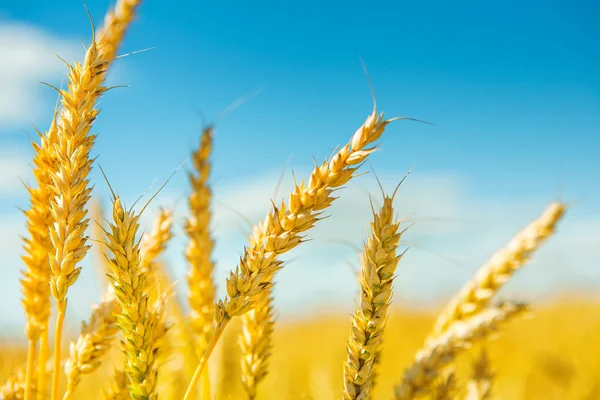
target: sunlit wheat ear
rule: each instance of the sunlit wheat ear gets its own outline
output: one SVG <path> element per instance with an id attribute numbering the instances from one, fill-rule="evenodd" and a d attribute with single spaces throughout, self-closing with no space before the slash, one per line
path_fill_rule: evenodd
<path id="1" fill-rule="evenodd" d="M 273 345 L 273 336 L 275 316 L 272 304 L 273 300 L 269 291 L 256 296 L 254 309 L 242 316 L 242 330 L 239 336 L 239 343 L 241 351 L 241 379 L 243 387 L 249 399 L 252 400 L 256 398 L 257 386 L 266 376 L 268 372 L 268 365 Z"/>
<path id="2" fill-rule="evenodd" d="M 185 255 L 188 262 L 189 270 L 187 278 L 189 293 L 188 299 L 191 310 L 190 322 L 192 330 L 198 338 L 197 343 L 198 353 L 203 354 L 212 336 L 214 329 L 214 313 L 215 291 L 213 280 L 214 263 L 212 257 L 214 242 L 210 233 L 211 212 L 210 207 L 212 194 L 208 181 L 210 174 L 210 155 L 212 150 L 213 128 L 209 126 L 202 133 L 199 147 L 192 155 L 192 161 L 193 169 L 188 176 L 191 187 L 191 192 L 188 200 L 190 213 L 185 225 L 185 230 L 189 240 Z"/>
<path id="3" fill-rule="evenodd" d="M 442 370 L 453 362 L 457 355 L 470 347 L 476 342 L 485 338 L 496 332 L 500 324 L 521 314 L 526 310 L 526 306 L 522 304 L 510 303 L 504 303 L 497 306 L 483 310 L 477 314 L 462 321 L 455 322 L 440 336 L 427 342 L 424 348 L 418 352 L 413 363 L 405 372 L 402 383 L 395 390 L 395 400 L 406 400 L 430 393 Z"/>
<path id="4" fill-rule="evenodd" d="M 530 257 L 535 250 L 550 236 L 554 233 L 557 224 L 566 211 L 566 205 L 559 202 L 554 202 L 545 210 L 543 214 L 515 236 L 505 247 L 494 254 L 490 260 L 479 269 L 474 278 L 465 285 L 449 303 L 437 320 L 431 337 L 441 334 L 453 323 L 474 315 L 486 306 L 497 292 Z"/>
<path id="5" fill-rule="evenodd" d="M 119 330 L 115 323 L 115 315 L 120 312 L 120 307 L 112 291 L 105 294 L 101 303 L 93 307 L 92 315 L 88 323 L 82 323 L 81 333 L 76 341 L 71 343 L 70 350 L 70 355 L 65 364 L 65 371 L 67 378 L 67 390 L 63 399 L 65 400 L 71 398 L 83 374 L 87 374 L 93 372 L 100 366 L 102 359 L 106 354 L 110 348 L 115 337 Z"/>
<path id="6" fill-rule="evenodd" d="M 486 352 L 482 351 L 479 357 L 473 364 L 473 370 L 471 378 L 467 384 L 467 393 L 464 400 L 487 400 L 491 398 L 492 394 L 494 379 L 494 374 L 491 367 L 489 358 Z"/>
<path id="7" fill-rule="evenodd" d="M 272 209 L 263 222 L 254 228 L 251 246 L 246 248 L 235 271 L 231 272 L 226 284 L 227 297 L 217 303 L 217 327 L 214 342 L 210 344 L 202 359 L 190 384 L 184 400 L 188 400 L 217 341 L 231 318 L 245 314 L 253 307 L 253 298 L 267 290 L 271 286 L 274 275 L 283 266 L 278 256 L 298 246 L 303 240 L 302 234 L 314 226 L 324 212 L 334 202 L 333 191 L 344 185 L 352 178 L 358 167 L 376 148 L 374 142 L 378 140 L 391 120 L 385 120 L 383 114 L 378 115 L 374 106 L 373 111 L 347 144 L 329 159 L 312 171 L 309 181 L 296 184 L 287 204 L 283 200 L 280 206 L 273 204 Z"/>
<path id="8" fill-rule="evenodd" d="M 121 312 L 116 317 L 116 323 L 123 333 L 125 339 L 122 343 L 125 356 L 125 363 L 124 370 L 127 376 L 129 394 L 135 399 L 153 399 L 157 398 L 156 389 L 156 381 L 158 372 L 157 349 L 160 345 L 160 341 L 156 340 L 155 330 L 161 328 L 157 326 L 158 320 L 153 313 L 146 288 L 146 274 L 144 273 L 139 241 L 135 238 L 139 227 L 139 214 L 135 214 L 132 210 L 124 210 L 120 199 L 117 195 L 113 200 L 112 221 L 109 225 L 106 244 L 112 256 L 110 261 L 113 271 L 109 278 L 113 285 L 117 299 L 121 307 Z"/>
<path id="9" fill-rule="evenodd" d="M 343 398 L 347 400 L 359 399 L 363 400 L 370 399 L 372 390 L 377 373 L 376 369 L 379 362 L 382 345 L 382 335 L 387 321 L 388 311 L 392 296 L 392 288 L 397 265 L 402 255 L 398 255 L 398 247 L 401 235 L 393 206 L 393 197 L 384 196 L 382 208 L 377 212 L 373 211 L 373 220 L 370 225 L 369 235 L 362 254 L 362 267 L 360 281 L 360 297 L 353 318 L 347 346 L 347 355 L 344 365 L 344 381 Z"/>

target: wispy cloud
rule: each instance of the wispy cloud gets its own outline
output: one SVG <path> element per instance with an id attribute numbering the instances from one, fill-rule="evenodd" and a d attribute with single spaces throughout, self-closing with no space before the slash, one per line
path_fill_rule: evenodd
<path id="1" fill-rule="evenodd" d="M 0 21 L 0 86 L 0 128 L 4 128 L 24 124 L 36 118 L 42 107 L 41 93 L 42 87 L 38 82 L 43 81 L 53 82 L 65 74 L 66 67 L 50 50 L 67 60 L 75 59 L 75 55 L 82 52 L 76 41 L 58 36 L 27 24 L 12 22 Z"/>

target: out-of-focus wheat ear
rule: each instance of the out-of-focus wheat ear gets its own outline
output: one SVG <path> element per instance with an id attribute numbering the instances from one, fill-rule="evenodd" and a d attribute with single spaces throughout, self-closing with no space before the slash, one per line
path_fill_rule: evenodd
<path id="1" fill-rule="evenodd" d="M 169 360 L 166 367 L 162 369 L 160 376 L 162 381 L 169 382 L 180 382 L 176 385 L 171 384 L 170 391 L 174 393 L 173 397 L 179 398 L 183 396 L 183 391 L 186 389 L 179 384 L 185 384 L 192 376 L 199 359 L 197 355 L 195 344 L 195 338 L 188 321 L 184 305 L 178 296 L 173 295 L 166 304 L 166 316 L 174 321 L 165 339 L 172 353 L 167 357 Z M 176 282 L 172 276 L 171 270 L 168 263 L 164 261 L 157 261 L 158 265 L 155 271 L 156 272 L 160 288 L 173 288 Z M 170 398 L 166 393 L 161 395 Z"/>
<path id="2" fill-rule="evenodd" d="M 96 241 L 91 244 L 95 254 L 95 263 L 97 267 L 97 271 L 99 276 L 99 282 L 102 288 L 109 284 L 106 275 L 111 273 L 111 267 L 108 261 L 108 255 L 106 251 L 106 247 L 99 242 L 104 236 L 104 232 L 102 226 L 106 218 L 106 216 L 100 199 L 96 198 L 90 202 L 91 223 L 90 223 L 92 239 Z"/>
<path id="3" fill-rule="evenodd" d="M 241 351 L 241 379 L 243 387 L 249 399 L 254 400 L 256 396 L 258 384 L 267 376 L 268 370 L 268 365 L 273 345 L 273 335 L 275 319 L 272 303 L 273 303 L 270 290 L 261 294 L 255 298 L 255 307 L 249 312 L 242 316 L 242 328 L 239 338 L 239 343 Z"/>
<path id="4" fill-rule="evenodd" d="M 128 381 L 127 376 L 125 372 L 121 370 L 115 369 L 113 373 L 111 381 L 107 388 L 106 386 L 103 393 L 105 400 L 130 400 L 131 398 L 128 388 Z"/>
<path id="5" fill-rule="evenodd" d="M 418 352 L 412 365 L 405 371 L 402 383 L 395 390 L 395 400 L 407 400 L 430 393 L 434 384 L 440 375 L 441 371 L 455 360 L 456 356 L 477 342 L 497 332 L 500 324 L 521 314 L 526 310 L 526 306 L 518 303 L 501 303 L 500 305 L 483 310 L 477 314 L 464 320 L 455 322 L 440 336 L 427 342 L 424 348 Z"/>
<path id="6" fill-rule="evenodd" d="M 220 347 L 216 361 L 212 368 L 216 368 L 217 377 L 216 394 L 218 399 L 226 399 L 231 398 L 232 393 L 237 393 L 237 388 L 240 384 L 241 368 L 240 361 L 241 353 L 239 345 L 236 343 L 239 338 L 239 324 L 234 322 L 231 327 L 225 333 L 220 343 Z"/>
<path id="7" fill-rule="evenodd" d="M 142 2 L 142 0 L 117 0 L 115 6 L 108 11 L 105 17 L 104 25 L 99 34 L 102 40 L 101 52 L 104 59 L 110 62 L 115 59 L 118 50 L 122 42 L 127 29 L 135 17 L 137 8 Z"/>
<path id="8" fill-rule="evenodd" d="M 71 399 L 74 392 L 80 381 L 82 375 L 94 372 L 101 365 L 101 360 L 109 350 L 115 337 L 119 330 L 115 323 L 115 317 L 120 311 L 120 306 L 112 291 L 108 291 L 104 296 L 100 304 L 93 306 L 92 314 L 88 323 L 83 322 L 80 334 L 76 341 L 70 343 L 70 355 L 65 364 L 65 371 L 67 378 L 67 388 L 63 400 Z"/>
<path id="9" fill-rule="evenodd" d="M 566 211 L 566 205 L 560 202 L 555 202 L 550 204 L 541 216 L 516 235 L 507 245 L 492 256 L 478 271 L 472 280 L 466 283 L 464 287 L 452 298 L 445 309 L 439 316 L 435 324 L 432 338 L 443 333 L 451 324 L 474 315 L 489 304 L 492 298 L 498 291 L 512 276 L 516 271 L 526 263 L 536 249 L 549 237 L 555 232 L 556 226 Z"/>
<path id="10" fill-rule="evenodd" d="M 0 399 L 5 400 L 21 400 L 25 398 L 26 375 L 26 371 L 23 369 L 19 369 L 16 373 L 9 377 L 7 381 L 0 387 Z M 35 384 L 35 381 L 32 382 L 31 392 L 34 393 L 37 391 Z"/>
<path id="11" fill-rule="evenodd" d="M 373 220 L 370 225 L 369 235 L 362 254 L 362 267 L 360 279 L 360 296 L 352 321 L 347 347 L 347 355 L 344 365 L 344 374 L 343 399 L 347 400 L 364 399 L 370 399 L 372 390 L 377 373 L 376 369 L 379 361 L 382 345 L 382 337 L 388 316 L 388 309 L 391 303 L 393 283 L 397 266 L 402 255 L 397 252 L 402 233 L 399 229 L 399 222 L 396 217 L 393 205 L 393 196 L 389 197 L 384 194 L 382 208 L 377 212 L 373 211 Z"/>
<path id="12" fill-rule="evenodd" d="M 334 202 L 333 192 L 349 182 L 358 168 L 376 148 L 376 143 L 391 120 L 385 120 L 383 114 L 377 114 L 376 107 L 346 145 L 334 154 L 330 159 L 315 167 L 307 183 L 303 182 L 296 184 L 287 204 L 284 200 L 279 207 L 273 202 L 271 210 L 262 223 L 255 227 L 252 236 L 252 245 L 246 248 L 238 266 L 230 275 L 226 282 L 227 297 L 217 303 L 217 323 L 214 336 L 202 357 L 183 400 L 189 399 L 219 338 L 233 317 L 240 316 L 251 310 L 254 305 L 253 301 L 254 297 L 266 291 L 271 286 L 275 273 L 283 266 L 279 256 L 298 246 L 303 240 L 303 233 L 312 228 L 322 217 L 324 212 Z"/>
<path id="13" fill-rule="evenodd" d="M 457 380 L 454 371 L 452 371 L 440 377 L 439 381 L 434 386 L 433 391 L 432 400 L 453 400 L 457 398 L 458 389 L 457 384 Z"/>
<path id="14" fill-rule="evenodd" d="M 25 331 L 28 341 L 28 360 L 26 370 L 26 386 L 31 388 L 35 385 L 33 365 L 36 360 L 37 341 L 41 341 L 37 375 L 38 390 L 41 384 L 45 390 L 46 379 L 45 362 L 48 358 L 48 328 L 51 309 L 49 280 L 51 272 L 48 260 L 49 254 L 52 250 L 52 243 L 49 236 L 49 229 L 52 223 L 52 217 L 49 206 L 54 193 L 48 188 L 52 181 L 50 173 L 55 167 L 55 155 L 53 145 L 56 141 L 57 131 L 56 116 L 59 108 L 57 103 L 50 128 L 45 134 L 38 131 L 40 139 L 40 144 L 33 142 L 34 154 L 33 162 L 34 166 L 33 172 L 38 188 L 27 187 L 30 197 L 30 208 L 24 212 L 26 219 L 27 236 L 23 239 L 24 243 L 24 253 L 22 259 L 25 265 L 20 282 L 22 295 L 21 302 L 25 313 L 26 321 Z M 24 396 L 29 400 L 32 396 L 32 390 L 26 390 Z M 38 392 L 38 399 L 42 394 Z"/>
<path id="15" fill-rule="evenodd" d="M 212 195 L 208 182 L 210 175 L 210 155 L 212 151 L 213 127 L 209 125 L 202 133 L 199 147 L 192 155 L 193 169 L 188 176 L 191 187 L 191 192 L 188 199 L 190 215 L 185 224 L 185 230 L 189 240 L 185 255 L 188 263 L 188 272 L 187 279 L 189 290 L 188 299 L 191 311 L 190 320 L 190 326 L 196 337 L 196 346 L 198 357 L 204 353 L 214 333 L 215 325 L 214 319 L 215 311 L 215 287 L 213 279 L 214 263 L 212 259 L 214 241 L 210 234 L 211 212 L 210 208 Z M 207 400 L 211 399 L 209 374 L 208 370 L 203 374 L 201 400 Z"/>
<path id="16" fill-rule="evenodd" d="M 473 364 L 473 370 L 471 378 L 467 384 L 467 393 L 464 400 L 487 400 L 491 398 L 492 394 L 495 373 L 492 370 L 488 354 L 485 350 L 482 350 L 481 354 Z"/>
<path id="17" fill-rule="evenodd" d="M 173 237 L 172 229 L 173 223 L 173 210 L 161 208 L 157 216 L 154 221 L 150 234 L 144 236 L 142 242 L 142 251 L 144 263 L 142 267 L 143 271 L 147 276 L 146 283 L 149 289 L 157 283 L 161 283 L 164 288 L 170 288 L 170 283 L 161 281 L 161 277 L 165 277 L 167 275 L 165 271 L 159 271 L 163 266 L 158 259 L 165 251 L 168 243 Z"/>

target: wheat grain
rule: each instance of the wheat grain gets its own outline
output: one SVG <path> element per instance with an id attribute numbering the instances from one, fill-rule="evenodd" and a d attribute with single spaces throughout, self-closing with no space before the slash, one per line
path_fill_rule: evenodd
<path id="1" fill-rule="evenodd" d="M 402 255 L 397 255 L 397 250 L 401 236 L 399 229 L 399 223 L 394 215 L 393 200 L 394 196 L 390 197 L 384 195 L 382 208 L 377 213 L 373 209 L 373 220 L 370 225 L 370 232 L 362 254 L 362 269 L 360 281 L 360 299 L 352 320 L 352 326 L 347 346 L 347 356 L 344 366 L 344 382 L 343 399 L 348 400 L 366 400 L 371 398 L 371 392 L 376 375 L 376 367 L 379 361 L 382 344 L 382 336 L 387 319 L 387 311 L 391 302 L 393 282 L 397 265 Z"/>
<path id="2" fill-rule="evenodd" d="M 477 313 L 488 304 L 493 296 L 528 259 L 531 255 L 548 237 L 554 233 L 557 224 L 566 211 L 566 205 L 559 202 L 554 202 L 547 207 L 543 214 L 515 236 L 505 247 L 493 255 L 491 259 L 480 268 L 474 278 L 466 284 L 448 304 L 436 321 L 431 337 L 441 334 L 454 322 L 462 320 Z"/>
<path id="3" fill-rule="evenodd" d="M 396 400 L 408 400 L 431 391 L 432 386 L 442 370 L 452 362 L 460 352 L 469 347 L 475 342 L 488 336 L 497 330 L 499 323 L 512 319 L 525 311 L 526 307 L 522 304 L 504 303 L 498 306 L 484 310 L 467 319 L 455 322 L 440 336 L 427 342 L 424 348 L 418 352 L 413 363 L 405 372 L 402 383 L 395 390 Z"/>

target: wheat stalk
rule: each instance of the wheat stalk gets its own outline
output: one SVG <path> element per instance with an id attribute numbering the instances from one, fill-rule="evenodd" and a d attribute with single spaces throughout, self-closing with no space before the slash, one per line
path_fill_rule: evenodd
<path id="1" fill-rule="evenodd" d="M 418 352 L 413 363 L 405 372 L 402 383 L 395 390 L 395 400 L 408 400 L 431 391 L 432 386 L 442 370 L 452 362 L 458 354 L 468 348 L 477 341 L 483 339 L 496 331 L 499 324 L 511 319 L 524 312 L 526 308 L 523 304 L 509 303 L 503 303 L 496 307 L 486 309 L 465 320 L 455 322 L 440 336 L 426 342 L 425 347 Z"/>
<path id="2" fill-rule="evenodd" d="M 387 319 L 387 312 L 391 302 L 393 282 L 397 265 L 402 255 L 398 255 L 397 251 L 401 235 L 399 231 L 399 223 L 394 214 L 393 202 L 395 191 L 391 198 L 383 194 L 383 204 L 378 213 L 373 209 L 373 220 L 370 225 L 370 232 L 362 254 L 362 266 L 360 282 L 360 297 L 353 319 L 347 346 L 347 356 L 344 366 L 344 380 L 343 399 L 348 400 L 366 400 L 371 398 L 371 393 L 376 375 L 376 367 L 379 361 L 382 344 L 382 336 Z"/>
<path id="3" fill-rule="evenodd" d="M 431 337 L 441 334 L 453 323 L 464 319 L 476 314 L 488 304 L 493 296 L 530 257 L 535 250 L 550 236 L 554 233 L 557 224 L 566 211 L 566 205 L 559 202 L 554 202 L 547 207 L 543 214 L 515 236 L 507 245 L 492 256 L 490 260 L 480 268 L 474 278 L 467 283 L 448 304 L 444 311 L 440 314 L 436 322 Z"/>
<path id="4" fill-rule="evenodd" d="M 274 203 L 272 210 L 261 224 L 254 228 L 252 241 L 254 245 L 245 249 L 244 254 L 237 269 L 231 272 L 226 284 L 227 296 L 217 303 L 217 327 L 212 340 L 205 352 L 188 387 L 184 400 L 188 400 L 216 343 L 232 317 L 243 315 L 253 307 L 253 298 L 266 290 L 272 283 L 273 275 L 283 266 L 278 256 L 299 245 L 303 238 L 301 234 L 314 226 L 324 211 L 334 200 L 333 191 L 347 183 L 353 176 L 358 167 L 376 148 L 368 147 L 382 135 L 386 126 L 393 120 L 383 120 L 383 114 L 378 115 L 374 106 L 373 111 L 347 144 L 330 159 L 314 169 L 308 183 L 296 184 L 294 190 L 290 195 L 288 205 L 284 201 L 278 208 Z"/>
<path id="5" fill-rule="evenodd" d="M 265 378 L 268 372 L 268 363 L 271 353 L 273 345 L 273 333 L 275 320 L 271 294 L 270 290 L 262 293 L 255 298 L 255 305 L 253 309 L 242 317 L 242 328 L 239 338 L 239 343 L 241 351 L 241 378 L 242 384 L 250 400 L 254 400 L 256 396 L 257 385 Z"/>
<path id="6" fill-rule="evenodd" d="M 109 291 L 103 298 L 101 303 L 93 307 L 92 314 L 88 323 L 82 323 L 81 333 L 76 341 L 71 343 L 70 350 L 70 356 L 65 364 L 65 372 L 67 376 L 67 390 L 62 400 L 66 400 L 72 397 L 74 391 L 80 380 L 81 375 L 90 373 L 94 371 L 100 366 L 101 358 L 107 353 L 111 346 L 112 342 L 119 330 L 115 323 L 115 315 L 119 313 L 120 307 L 112 291 Z"/>

